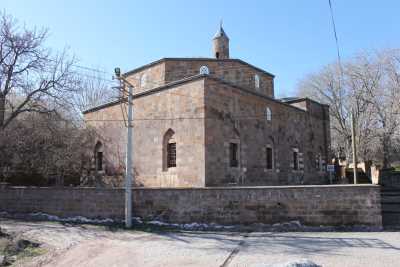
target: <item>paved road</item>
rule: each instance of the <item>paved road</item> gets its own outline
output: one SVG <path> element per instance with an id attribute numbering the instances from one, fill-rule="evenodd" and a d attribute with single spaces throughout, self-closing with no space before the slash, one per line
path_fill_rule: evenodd
<path id="1" fill-rule="evenodd" d="M 321 232 L 317 233 L 301 232 L 282 233 L 278 232 L 253 233 L 201 232 L 173 232 L 153 233 L 138 231 L 127 231 L 121 230 L 111 231 L 105 227 L 85 225 L 69 225 L 51 222 L 28 222 L 0 219 L 0 227 L 9 232 L 17 232 L 28 238 L 41 242 L 48 248 L 49 253 L 24 264 L 24 266 L 54 266 L 58 267 L 83 266 L 152 266 L 230 266 L 241 266 L 259 267 L 305 258 L 325 267 L 334 266 L 381 266 L 396 267 L 400 266 L 400 232 Z"/>

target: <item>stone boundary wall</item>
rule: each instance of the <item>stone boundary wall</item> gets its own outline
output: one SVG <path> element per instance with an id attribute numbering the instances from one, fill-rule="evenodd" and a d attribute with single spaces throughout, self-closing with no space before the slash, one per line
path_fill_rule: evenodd
<path id="1" fill-rule="evenodd" d="M 133 188 L 134 214 L 145 219 L 155 219 L 169 222 L 180 223 L 196 222 L 226 224 L 242 224 L 261 223 L 270 224 L 298 220 L 305 225 L 327 226 L 352 225 L 382 226 L 380 187 L 373 185 L 327 185 L 323 186 L 295 186 L 259 187 L 201 188 Z M 83 216 L 90 218 L 111 218 L 120 219 L 124 218 L 124 189 L 70 188 L 43 188 L 11 187 L 0 190 L 0 210 L 12 213 L 21 213 L 42 212 L 62 217 Z"/>

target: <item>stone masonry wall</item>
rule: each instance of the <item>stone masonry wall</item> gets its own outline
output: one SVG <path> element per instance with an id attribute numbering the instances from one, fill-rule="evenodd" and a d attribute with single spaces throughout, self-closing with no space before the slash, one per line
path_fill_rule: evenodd
<path id="1" fill-rule="evenodd" d="M 125 168 L 126 134 L 126 128 L 124 118 L 126 119 L 126 104 L 123 103 L 110 106 L 93 112 L 87 113 L 84 116 L 86 124 L 90 127 L 92 127 L 96 130 L 97 138 L 96 142 L 93 145 L 93 153 L 97 142 L 101 142 L 103 146 L 104 175 L 120 175 L 124 173 Z M 93 168 L 94 166 L 94 153 L 93 155 Z"/>
<path id="2" fill-rule="evenodd" d="M 147 187 L 194 187 L 232 185 L 274 185 L 327 184 L 326 173 L 321 166 L 316 166 L 316 155 L 326 155 L 323 159 L 326 163 L 329 147 L 329 120 L 324 120 L 322 115 L 322 105 L 304 101 L 302 109 L 244 90 L 212 77 L 200 76 L 194 79 L 182 82 L 161 90 L 135 95 L 134 100 L 133 160 L 136 185 Z M 124 169 L 126 130 L 123 119 L 126 112 L 126 104 L 116 104 L 84 115 L 87 123 L 97 129 L 104 147 L 106 174 L 112 175 L 116 169 L 120 175 Z M 177 149 L 177 167 L 164 169 L 165 163 L 163 137 L 170 130 L 174 132 Z M 239 146 L 239 167 L 229 167 L 229 142 L 237 142 Z M 273 147 L 273 169 L 266 169 L 266 147 Z M 299 160 L 299 169 L 294 171 L 292 156 L 294 148 L 298 150 Z M 272 119 L 268 121 L 265 114 L 267 106 L 271 111 Z"/>
<path id="3" fill-rule="evenodd" d="M 165 62 L 160 62 L 154 65 L 147 68 L 142 69 L 126 77 L 129 82 L 134 86 L 134 94 L 141 93 L 160 86 L 165 85 Z"/>
<path id="4" fill-rule="evenodd" d="M 148 187 L 201 187 L 205 185 L 205 175 L 204 142 L 205 138 L 204 123 L 204 79 L 199 79 L 179 85 L 177 85 L 172 88 L 141 97 L 135 97 L 133 103 L 134 112 L 133 135 L 133 163 L 135 167 L 137 185 Z M 176 143 L 176 167 L 170 168 L 165 168 L 166 161 L 162 150 L 166 148 L 163 144 L 165 135 L 169 130 L 174 132 L 173 138 Z"/>
<path id="5" fill-rule="evenodd" d="M 205 186 L 204 117 L 204 79 L 197 79 L 162 91 L 143 96 L 135 95 L 133 102 L 133 161 L 136 186 L 153 187 L 196 187 Z M 124 113 L 126 120 L 127 106 L 125 102 L 123 105 L 118 104 L 85 114 L 85 119 L 88 125 L 95 128 L 104 147 L 105 168 L 107 175 L 122 174 L 125 167 L 126 128 L 124 122 Z M 163 155 L 163 137 L 170 129 L 175 133 L 173 137 L 176 142 L 177 160 L 177 167 L 164 169 L 165 159 Z"/>
<path id="6" fill-rule="evenodd" d="M 254 91 L 267 96 L 274 98 L 274 86 L 273 77 L 247 65 L 234 60 L 195 59 L 185 60 L 179 59 L 181 60 L 167 60 L 165 63 L 165 77 L 166 83 L 197 75 L 199 74 L 199 70 L 201 66 L 207 66 L 211 76 Z M 260 77 L 260 88 L 255 88 L 255 73 Z"/>
<path id="7" fill-rule="evenodd" d="M 146 219 L 155 219 L 177 223 L 186 223 L 195 222 L 227 224 L 242 224 L 261 223 L 270 224 L 298 220 L 305 225 L 326 225 L 330 226 L 341 225 L 364 225 L 382 227 L 380 196 L 380 187 L 369 185 L 343 185 L 341 186 L 303 186 L 281 187 L 256 187 L 214 188 L 168 189 L 140 188 L 133 190 L 133 207 L 135 216 L 139 216 Z M 21 213 L 42 212 L 63 217 L 78 216 L 83 216 L 91 218 L 124 218 L 124 189 L 67 188 L 0 188 L 0 212 Z"/>
<path id="8" fill-rule="evenodd" d="M 267 98 L 258 96 L 213 79 L 206 79 L 205 88 L 206 118 L 206 186 L 214 186 L 231 184 L 248 185 L 283 185 L 306 184 L 326 184 L 326 173 L 316 166 L 316 158 L 317 154 L 326 155 L 329 148 L 325 145 L 330 141 L 324 134 L 324 121 L 320 118 L 319 113 L 301 109 Z M 231 142 L 239 144 L 239 167 L 231 167 L 229 163 L 229 146 Z M 273 153 L 273 169 L 266 169 L 266 146 L 272 147 Z M 299 170 L 293 170 L 293 149 L 298 149 L 299 163 Z M 266 117 L 266 110 L 267 106 L 271 110 L 272 118 L 269 122 Z M 329 125 L 325 129 L 329 129 Z"/>
<path id="9" fill-rule="evenodd" d="M 134 94 L 141 93 L 166 84 L 194 76 L 199 74 L 200 66 L 207 66 L 211 76 L 249 89 L 268 96 L 274 98 L 274 83 L 273 76 L 266 73 L 243 62 L 233 59 L 218 60 L 210 58 L 191 58 L 187 59 L 181 58 L 178 59 L 168 58 L 158 61 L 151 65 L 126 74 L 126 78 L 134 87 Z M 259 88 L 255 88 L 255 77 L 256 73 L 259 77 Z"/>

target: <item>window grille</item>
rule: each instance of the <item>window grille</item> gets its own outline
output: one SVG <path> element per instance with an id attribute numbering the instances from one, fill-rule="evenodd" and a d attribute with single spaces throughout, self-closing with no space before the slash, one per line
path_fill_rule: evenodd
<path id="1" fill-rule="evenodd" d="M 233 167 L 237 167 L 239 166 L 238 157 L 238 144 L 236 143 L 230 143 L 230 166 Z"/>
<path id="2" fill-rule="evenodd" d="M 273 152 L 271 147 L 267 147 L 266 150 L 266 168 L 268 169 L 272 169 L 273 167 L 273 155 L 272 151 Z"/>
<path id="3" fill-rule="evenodd" d="M 176 167 L 176 143 L 169 143 L 167 146 L 167 166 L 168 168 L 172 167 Z"/>

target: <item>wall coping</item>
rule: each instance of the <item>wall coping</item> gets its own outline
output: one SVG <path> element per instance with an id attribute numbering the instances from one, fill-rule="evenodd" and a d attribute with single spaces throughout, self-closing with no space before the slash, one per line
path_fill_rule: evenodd
<path id="1" fill-rule="evenodd" d="M 356 184 L 358 185 L 350 184 L 345 184 L 341 185 L 303 185 L 281 186 L 249 186 L 215 187 L 133 187 L 132 190 L 239 190 L 244 189 L 248 190 L 251 189 L 255 190 L 270 189 L 294 189 L 325 188 L 338 188 L 336 189 L 345 188 L 373 188 L 377 189 L 381 187 L 380 185 L 366 184 Z M 85 187 L 38 187 L 16 186 L 11 186 L 0 190 L 19 189 L 29 189 L 52 190 L 89 190 L 96 189 L 100 191 L 103 190 L 125 190 L 125 187 L 107 188 Z"/>

